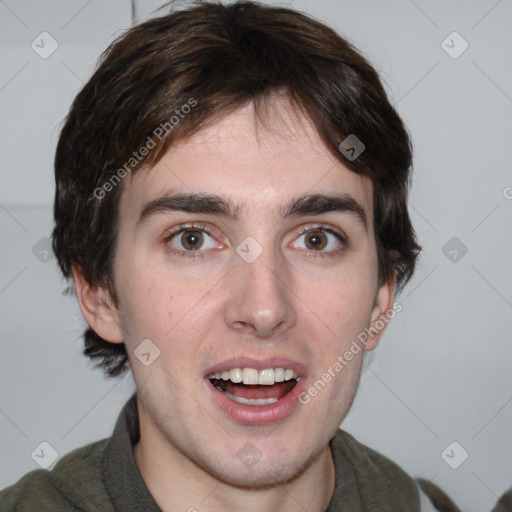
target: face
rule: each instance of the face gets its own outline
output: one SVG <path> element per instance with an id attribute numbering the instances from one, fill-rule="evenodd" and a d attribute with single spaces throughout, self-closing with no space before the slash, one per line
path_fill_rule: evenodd
<path id="1" fill-rule="evenodd" d="M 350 408 L 357 387 L 364 350 L 359 353 L 309 400 L 299 400 L 343 354 L 376 317 L 390 306 L 391 285 L 378 286 L 376 246 L 373 229 L 372 182 L 348 170 L 330 154 L 307 119 L 293 112 L 280 99 L 265 124 L 256 127 L 251 106 L 242 108 L 194 136 L 174 145 L 156 166 L 139 172 L 125 180 L 120 206 L 119 230 L 114 265 L 119 306 L 115 317 L 127 349 L 138 392 L 141 429 L 166 456 L 184 455 L 204 472 L 239 486 L 256 487 L 288 481 L 320 455 Z M 145 364 L 133 354 L 144 339 L 147 354 Z"/>

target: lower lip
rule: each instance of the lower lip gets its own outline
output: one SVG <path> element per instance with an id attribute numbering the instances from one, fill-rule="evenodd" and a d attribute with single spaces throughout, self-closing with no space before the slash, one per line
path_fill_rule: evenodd
<path id="1" fill-rule="evenodd" d="M 279 422 L 288 417 L 296 408 L 298 404 L 298 397 L 305 387 L 305 379 L 303 377 L 294 387 L 291 391 L 275 403 L 263 405 L 251 405 L 239 403 L 232 400 L 225 395 L 212 384 L 209 379 L 205 379 L 208 390 L 212 393 L 212 397 L 214 401 L 231 420 L 237 423 L 245 425 L 267 425 Z"/>

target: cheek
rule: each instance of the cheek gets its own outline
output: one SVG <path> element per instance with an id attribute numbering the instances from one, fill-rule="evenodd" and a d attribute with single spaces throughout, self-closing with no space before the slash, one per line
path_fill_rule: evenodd
<path id="1" fill-rule="evenodd" d="M 345 279 L 328 282 L 321 290 L 309 295 L 310 300 L 315 300 L 320 319 L 330 328 L 332 336 L 339 340 L 345 340 L 356 335 L 369 324 L 375 295 L 374 285 L 367 280 Z"/>
<path id="2" fill-rule="evenodd" d="M 158 346 L 164 359 L 171 359 L 175 362 L 183 360 L 189 351 L 194 351 L 212 324 L 211 318 L 214 314 L 215 304 L 211 300 L 202 281 L 193 282 L 176 275 L 165 277 L 160 273 L 145 273 L 139 270 L 132 273 L 133 278 L 125 280 L 120 295 L 124 300 L 120 305 L 121 326 L 125 335 L 126 344 L 133 349 L 144 339 L 149 338 Z"/>
<path id="3" fill-rule="evenodd" d="M 122 327 L 131 343 L 136 343 L 137 339 L 142 338 L 158 339 L 176 323 L 175 318 L 180 316 L 181 301 L 179 296 L 165 280 L 152 278 L 141 272 L 133 272 L 133 278 L 122 281 L 118 287 L 120 299 L 120 315 Z"/>

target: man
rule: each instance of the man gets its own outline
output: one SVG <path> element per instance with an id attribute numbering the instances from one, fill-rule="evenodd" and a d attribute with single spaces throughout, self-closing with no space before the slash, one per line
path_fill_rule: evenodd
<path id="1" fill-rule="evenodd" d="M 124 407 L 111 438 L 79 449 L 62 458 L 51 472 L 38 469 L 1 493 L 1 510 L 172 511 L 418 511 L 432 507 L 413 481 L 399 467 L 338 428 L 354 400 L 365 352 L 374 349 L 395 311 L 394 296 L 411 277 L 419 250 L 406 208 L 411 156 L 409 139 L 401 121 L 387 99 L 375 70 L 345 41 L 322 24 L 296 11 L 246 2 L 225 6 L 208 2 L 149 21 L 130 30 L 107 50 L 97 71 L 75 99 L 60 138 L 55 159 L 56 180 L 54 250 L 64 276 L 72 279 L 87 326 L 84 351 L 111 377 L 131 369 L 138 391 Z"/>

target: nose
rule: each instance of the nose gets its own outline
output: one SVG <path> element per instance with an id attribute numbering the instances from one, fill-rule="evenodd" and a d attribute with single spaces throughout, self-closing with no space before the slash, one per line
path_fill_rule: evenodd
<path id="1" fill-rule="evenodd" d="M 260 338 L 269 338 L 283 333 L 296 323 L 296 312 L 293 302 L 294 296 L 290 287 L 290 278 L 286 263 L 268 247 L 253 262 L 249 263 L 236 255 L 235 267 L 230 274 L 225 305 L 225 320 L 229 327 L 243 334 L 248 334 Z"/>

